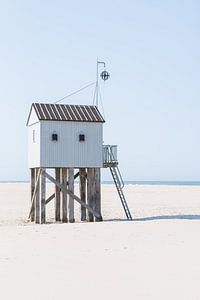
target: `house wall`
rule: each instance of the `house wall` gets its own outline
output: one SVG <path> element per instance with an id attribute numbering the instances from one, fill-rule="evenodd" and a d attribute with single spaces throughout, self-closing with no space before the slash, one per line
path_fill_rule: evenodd
<path id="1" fill-rule="evenodd" d="M 103 133 L 103 123 L 87 122 L 51 121 L 40 121 L 40 166 L 48 168 L 52 167 L 72 167 L 76 168 L 83 167 L 102 167 L 102 155 Z M 58 133 L 58 142 L 51 141 L 52 133 Z M 85 142 L 79 142 L 79 134 L 85 134 Z M 38 153 L 36 149 L 31 152 L 35 157 L 33 162 L 37 162 L 37 157 Z"/>
<path id="2" fill-rule="evenodd" d="M 28 162 L 29 168 L 41 167 L 40 166 L 40 123 L 38 122 L 28 127 Z M 34 138 L 33 140 L 33 136 L 34 134 Z"/>

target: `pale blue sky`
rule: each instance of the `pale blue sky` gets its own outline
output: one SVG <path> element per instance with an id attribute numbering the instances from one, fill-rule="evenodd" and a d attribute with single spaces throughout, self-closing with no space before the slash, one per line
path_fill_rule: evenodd
<path id="1" fill-rule="evenodd" d="M 124 178 L 128 180 L 200 180 L 200 98 L 200 55 L 200 2 L 193 0 L 183 1 L 179 0 L 113 1 L 78 1 L 24 0 L 18 1 L 0 0 L 0 36 L 1 40 L 0 53 L 0 92 L 1 114 L 0 180 L 27 180 L 29 174 L 27 164 L 27 136 L 26 121 L 31 103 L 37 101 L 53 101 L 95 80 L 96 64 L 96 56 L 107 62 L 107 68 L 111 74 L 111 79 L 101 87 L 107 124 L 104 128 L 104 143 L 118 144 L 120 165 Z M 81 94 L 68 99 L 64 103 L 79 104 L 92 104 L 93 87 Z M 102 178 L 110 179 L 108 170 Z"/>

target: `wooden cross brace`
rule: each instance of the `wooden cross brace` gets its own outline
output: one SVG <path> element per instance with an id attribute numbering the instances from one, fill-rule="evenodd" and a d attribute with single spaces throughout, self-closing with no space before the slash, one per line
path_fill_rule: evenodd
<path id="1" fill-rule="evenodd" d="M 50 175 L 45 171 L 42 171 L 45 173 L 43 173 L 46 178 L 47 178 L 61 189 L 63 193 L 65 193 L 69 195 L 80 204 L 84 207 L 96 217 L 99 218 L 101 218 L 101 215 L 90 207 L 89 205 L 84 202 L 77 196 L 73 193 L 67 189 L 63 185 L 58 182 Z M 52 196 L 53 198 L 53 195 Z"/>
<path id="2" fill-rule="evenodd" d="M 49 204 L 48 203 L 55 198 L 55 193 L 54 193 L 46 199 L 45 204 Z M 74 179 L 75 179 L 79 176 L 79 172 L 78 172 L 74 175 Z M 69 184 L 67 181 L 67 186 Z"/>

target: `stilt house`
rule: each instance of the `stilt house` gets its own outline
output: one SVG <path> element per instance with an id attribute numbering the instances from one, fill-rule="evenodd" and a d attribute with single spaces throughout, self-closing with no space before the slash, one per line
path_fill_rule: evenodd
<path id="1" fill-rule="evenodd" d="M 31 207 L 29 216 L 30 220 L 39 223 L 45 223 L 46 217 L 46 206 L 51 200 L 55 199 L 55 220 L 65 222 L 74 222 L 74 201 L 79 202 L 81 209 L 81 220 L 98 221 L 102 221 L 101 208 L 101 189 L 100 172 L 102 167 L 110 167 L 121 200 L 124 208 L 123 200 L 120 195 L 121 186 L 120 179 L 120 174 L 117 170 L 117 155 L 116 146 L 103 146 L 103 124 L 105 121 L 96 106 L 59 104 L 47 104 L 33 103 L 31 107 L 27 123 L 28 129 L 28 163 L 31 170 Z M 55 192 L 50 197 L 46 199 L 46 178 L 55 184 Z M 80 195 L 74 195 L 74 180 L 79 176 L 80 190 Z M 55 178 L 48 173 L 48 169 L 55 169 Z"/>

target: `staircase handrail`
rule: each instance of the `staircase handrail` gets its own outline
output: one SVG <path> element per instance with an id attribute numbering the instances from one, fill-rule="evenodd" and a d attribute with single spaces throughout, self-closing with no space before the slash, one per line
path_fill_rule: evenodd
<path id="1" fill-rule="evenodd" d="M 117 174 L 120 185 L 123 190 L 124 184 L 124 182 L 120 171 L 117 165 L 116 168 L 118 174 Z M 111 145 L 107 145 L 108 149 L 108 153 L 111 159 L 111 161 L 116 161 L 115 157 L 112 151 L 112 147 Z"/>

